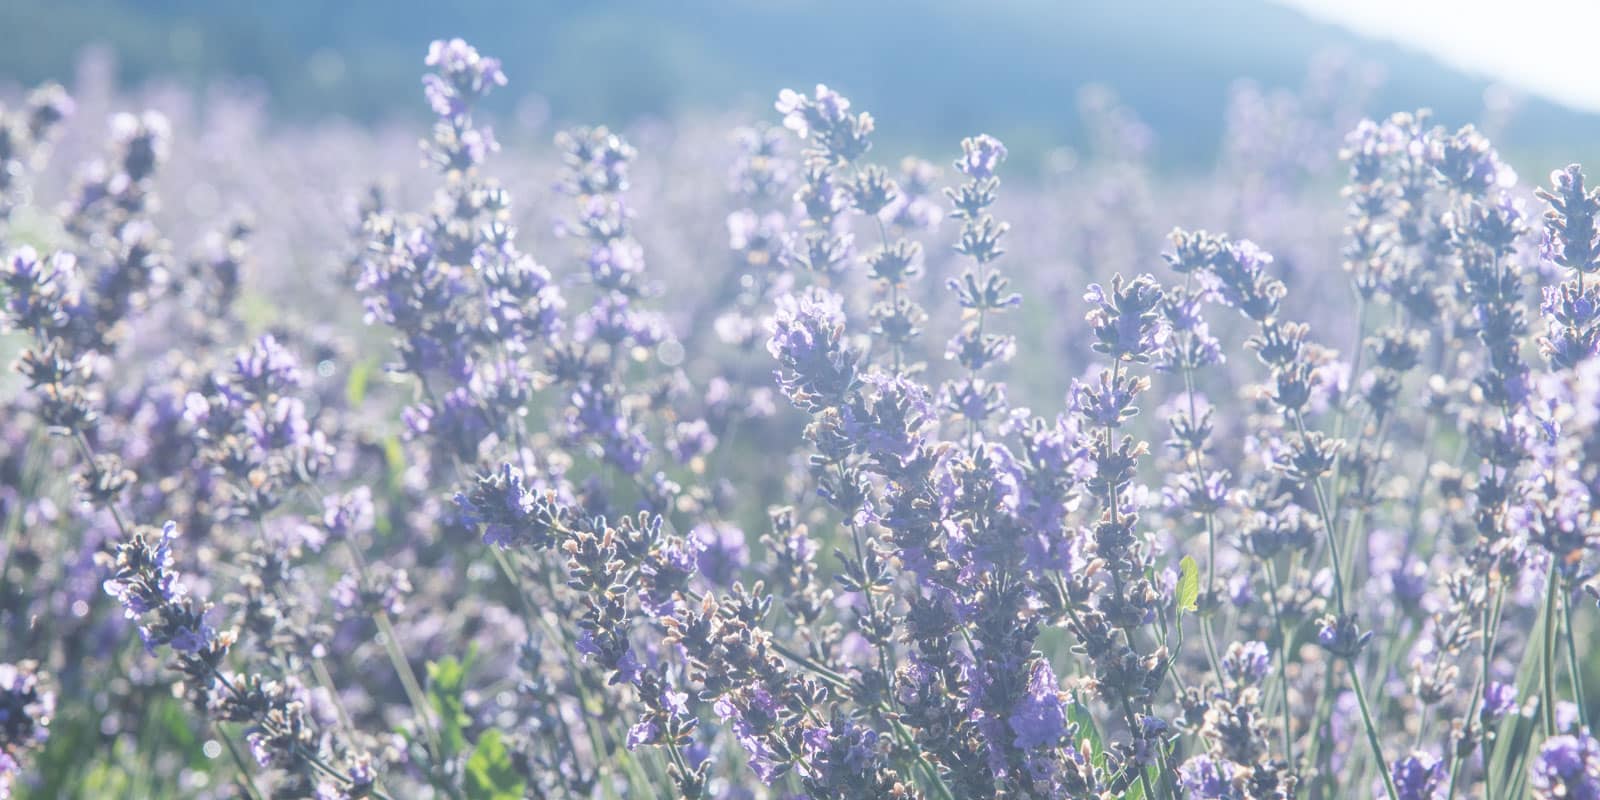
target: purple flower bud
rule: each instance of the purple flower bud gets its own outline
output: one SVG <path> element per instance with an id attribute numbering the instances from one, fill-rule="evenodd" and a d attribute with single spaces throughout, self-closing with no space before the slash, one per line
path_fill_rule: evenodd
<path id="1" fill-rule="evenodd" d="M 1204 800 L 1242 800 L 1244 794 L 1235 784 L 1234 768 L 1230 762 L 1214 759 L 1206 754 L 1192 757 L 1179 767 L 1178 771 L 1183 785 L 1197 798 Z"/>
<path id="2" fill-rule="evenodd" d="M 695 542 L 696 564 L 699 572 L 717 586 L 730 586 L 748 563 L 749 555 L 744 531 L 728 523 L 701 523 L 690 532 L 690 538 Z"/>
<path id="3" fill-rule="evenodd" d="M 962 140 L 963 157 L 955 163 L 956 169 L 974 180 L 984 180 L 994 177 L 997 168 L 1007 157 L 1007 149 L 999 140 L 987 134 L 983 134 Z"/>
<path id="4" fill-rule="evenodd" d="M 1600 743 L 1584 731 L 1576 735 L 1561 735 L 1547 739 L 1529 766 L 1529 786 L 1537 800 L 1595 800 L 1600 797 Z"/>
<path id="5" fill-rule="evenodd" d="M 1015 747 L 1025 750 L 1058 746 L 1069 734 L 1064 708 L 1054 674 L 1047 660 L 1039 658 L 1030 667 L 1026 694 L 1007 719 L 1013 735 Z"/>
<path id="6" fill-rule="evenodd" d="M 1230 644 L 1222 660 L 1222 669 L 1231 681 L 1244 685 L 1256 684 L 1268 673 L 1271 663 L 1271 656 L 1265 644 L 1259 641 L 1250 641 L 1242 643 L 1236 642 Z"/>
<path id="7" fill-rule="evenodd" d="M 1415 751 L 1413 753 L 1395 762 L 1391 769 L 1391 775 L 1399 800 L 1435 800 L 1442 795 L 1448 776 L 1445 763 L 1437 756 L 1427 752 Z"/>

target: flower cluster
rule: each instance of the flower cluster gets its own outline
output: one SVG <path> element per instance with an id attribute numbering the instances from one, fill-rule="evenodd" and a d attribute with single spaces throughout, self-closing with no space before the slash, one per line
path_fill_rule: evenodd
<path id="1" fill-rule="evenodd" d="M 21 759 L 42 746 L 48 739 L 50 721 L 55 709 L 55 693 L 48 687 L 49 677 L 38 672 L 38 665 L 33 662 L 0 664 L 0 797 L 11 797 L 14 780 L 22 768 Z"/>
<path id="2" fill-rule="evenodd" d="M 422 163 L 391 185 L 343 185 L 325 215 L 303 174 L 318 147 L 253 140 L 273 167 L 196 183 L 225 165 L 188 115 L 115 113 L 105 146 L 74 153 L 65 91 L 48 86 L 0 117 L 0 309 L 21 380 L 0 384 L 0 666 L 0 797 L 585 798 L 641 793 L 686 798 L 1098 798 L 1271 800 L 1356 794 L 1402 800 L 1478 797 L 1600 798 L 1589 636 L 1600 582 L 1600 195 L 1573 164 L 1530 192 L 1477 128 L 1441 129 L 1425 111 L 1356 123 L 1340 152 L 1312 97 L 1278 103 L 1241 91 L 1230 118 L 1285 123 L 1260 165 L 1235 141 L 1223 170 L 1189 193 L 1155 185 L 1148 131 L 1107 93 L 1085 93 L 1090 155 L 1044 182 L 1016 174 L 1027 153 L 985 133 L 952 143 L 941 168 L 914 156 L 887 162 L 874 118 L 833 88 L 779 93 L 773 118 L 740 126 L 723 151 L 652 129 L 579 127 L 556 134 L 553 148 L 499 146 L 483 101 L 509 83 L 498 61 L 455 39 L 428 47 L 422 99 L 434 116 Z M 331 144 L 352 172 L 395 172 L 376 148 Z M 235 179 L 258 208 L 217 213 L 215 195 Z M 45 158 L 60 147 L 83 166 L 56 187 Z M 291 203 L 252 172 L 298 176 Z"/>

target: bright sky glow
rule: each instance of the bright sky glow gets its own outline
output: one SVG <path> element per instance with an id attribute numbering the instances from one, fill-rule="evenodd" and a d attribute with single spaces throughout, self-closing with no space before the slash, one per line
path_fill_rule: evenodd
<path id="1" fill-rule="evenodd" d="M 1492 2 L 1488 0 L 1277 0 L 1315 18 L 1340 25 L 1363 35 L 1386 39 L 1429 54 L 1450 66 L 1580 109 L 1600 112 L 1600 51 L 1595 46 L 1600 33 L 1600 0 L 1520 0 L 1516 2 Z"/>

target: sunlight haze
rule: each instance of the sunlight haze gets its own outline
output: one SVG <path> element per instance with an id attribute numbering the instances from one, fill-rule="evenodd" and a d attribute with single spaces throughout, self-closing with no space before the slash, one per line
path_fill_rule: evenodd
<path id="1" fill-rule="evenodd" d="M 1467 0 L 1278 0 L 1284 4 L 1365 35 L 1383 38 L 1427 53 L 1448 64 L 1582 110 L 1600 110 L 1600 81 L 1595 80 L 1592 67 L 1593 49 L 1587 44 L 1600 29 L 1600 3 L 1577 0 L 1529 0 L 1516 4 Z M 1559 46 L 1564 40 L 1572 46 Z"/>

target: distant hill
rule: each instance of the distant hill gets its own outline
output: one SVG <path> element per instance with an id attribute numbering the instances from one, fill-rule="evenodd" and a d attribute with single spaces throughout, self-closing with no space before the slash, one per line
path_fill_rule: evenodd
<path id="1" fill-rule="evenodd" d="M 987 129 L 1032 150 L 1084 140 L 1075 97 L 1084 83 L 1106 84 L 1156 132 L 1159 158 L 1171 165 L 1207 165 L 1217 149 L 1229 85 L 1247 77 L 1266 87 L 1299 87 L 1313 55 L 1334 48 L 1383 67 L 1387 79 L 1371 104 L 1373 114 L 1428 105 L 1452 125 L 1478 116 L 1486 84 L 1419 54 L 1361 37 L 1264 0 L 1137 0 L 1107 3 L 1078 0 L 987 0 L 983 2 L 880 0 L 659 0 L 519 3 L 472 0 L 366 0 L 258 2 L 251 0 L 8 0 L 0 5 L 0 29 L 10 32 L 0 53 L 0 76 L 20 82 L 69 77 L 80 48 L 95 42 L 113 46 L 129 83 L 160 76 L 196 81 L 223 75 L 259 78 L 279 111 L 290 118 L 336 113 L 362 120 L 422 113 L 417 84 L 421 56 L 429 39 L 459 35 L 503 59 L 514 86 L 502 102 L 537 92 L 556 120 L 625 122 L 638 117 L 696 110 L 767 109 L 777 88 L 827 82 L 878 116 L 884 139 L 910 146 L 948 146 L 956 136 Z M 1527 98 L 1508 137 L 1518 152 L 1586 156 L 1600 139 L 1600 118 Z"/>

